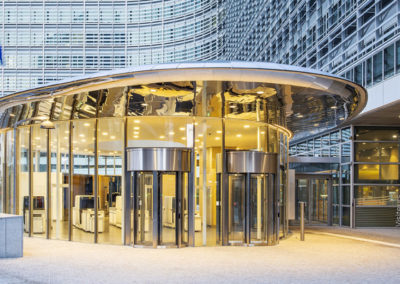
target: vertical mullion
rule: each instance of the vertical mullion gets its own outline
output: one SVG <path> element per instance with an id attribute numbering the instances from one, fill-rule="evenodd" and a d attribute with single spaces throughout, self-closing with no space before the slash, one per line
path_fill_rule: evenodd
<path id="1" fill-rule="evenodd" d="M 69 188 L 67 204 L 68 204 L 68 240 L 71 241 L 72 239 L 72 207 L 73 187 L 73 169 L 74 165 L 73 156 L 73 129 L 74 127 L 72 119 L 69 123 Z"/>
<path id="2" fill-rule="evenodd" d="M 50 128 L 46 130 L 47 137 L 46 141 L 47 145 L 47 182 L 46 186 L 47 196 L 46 200 L 47 210 L 46 234 L 46 238 L 48 239 L 50 238 L 51 218 L 51 157 L 50 136 Z"/>
<path id="3" fill-rule="evenodd" d="M 28 234 L 30 238 L 32 235 L 32 225 L 33 217 L 32 219 L 33 203 L 33 188 L 32 184 L 33 172 L 32 150 L 32 127 L 30 124 L 29 129 L 29 135 L 28 164 L 28 173 L 29 171 L 28 179 L 29 199 L 29 207 L 28 205 L 29 211 L 29 232 Z"/>
<path id="4" fill-rule="evenodd" d="M 153 247 L 157 249 L 159 238 L 159 210 L 159 175 L 157 171 L 152 171 L 153 177 Z M 142 226 L 143 228 L 143 223 Z"/>
<path id="5" fill-rule="evenodd" d="M 94 200 L 95 198 L 94 207 L 95 214 L 94 217 L 94 243 L 98 243 L 98 206 L 98 192 L 99 188 L 98 183 L 98 120 L 96 117 L 95 121 L 94 138 L 94 154 L 95 158 L 94 181 Z"/>

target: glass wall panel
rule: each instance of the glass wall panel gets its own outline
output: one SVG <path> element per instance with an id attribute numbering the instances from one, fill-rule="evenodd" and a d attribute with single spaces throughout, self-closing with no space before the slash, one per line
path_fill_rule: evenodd
<path id="1" fill-rule="evenodd" d="M 399 73 L 400 71 L 400 41 L 397 41 L 396 44 L 396 73 Z"/>
<path id="2" fill-rule="evenodd" d="M 360 140 L 379 141 L 399 141 L 399 130 L 397 129 L 373 129 L 369 128 L 357 127 L 356 130 L 356 140 Z"/>
<path id="3" fill-rule="evenodd" d="M 342 209 L 342 225 L 345 226 L 350 226 L 350 207 L 347 207 L 343 206 Z"/>
<path id="4" fill-rule="evenodd" d="M 378 162 L 380 161 L 379 154 L 379 144 L 377 143 L 369 143 L 363 142 L 361 143 L 354 143 L 355 147 L 355 160 L 358 162 Z"/>
<path id="5" fill-rule="evenodd" d="M 50 232 L 50 238 L 55 239 L 68 240 L 69 220 L 69 207 L 68 203 L 70 178 L 69 173 L 70 163 L 69 159 L 70 121 L 55 123 L 55 129 L 50 131 L 51 159 L 51 177 L 50 200 L 50 217 L 51 221 Z"/>
<path id="6" fill-rule="evenodd" d="M 4 133 L 2 132 L 0 132 L 0 213 L 5 213 L 4 209 L 5 193 L 3 182 L 4 180 L 4 150 L 5 152 L 4 145 Z"/>
<path id="7" fill-rule="evenodd" d="M 382 52 L 379 52 L 373 56 L 373 78 L 374 84 L 379 82 L 382 81 Z"/>
<path id="8" fill-rule="evenodd" d="M 397 206 L 398 202 L 399 186 L 377 186 L 363 185 L 361 186 L 355 186 L 355 191 L 356 205 L 359 206 Z"/>
<path id="9" fill-rule="evenodd" d="M 29 137 L 30 127 L 28 126 L 18 128 L 18 135 L 19 139 L 17 157 L 19 171 L 17 185 L 18 183 L 17 194 L 17 214 L 23 216 L 24 226 L 24 232 L 29 234 L 29 201 L 29 161 L 28 157 L 29 153 Z"/>
<path id="10" fill-rule="evenodd" d="M 192 147 L 193 143 L 193 122 L 192 118 L 186 117 L 131 117 L 127 119 L 127 125 L 128 147 L 176 147 L 181 148 Z"/>
<path id="11" fill-rule="evenodd" d="M 72 239 L 75 241 L 90 242 L 94 242 L 94 227 L 95 215 L 94 210 L 95 206 L 95 202 L 100 202 L 94 200 L 94 160 L 95 156 L 94 149 L 95 120 L 81 120 L 79 121 L 74 121 L 72 135 L 73 141 L 72 145 L 73 157 L 73 174 L 72 195 Z M 99 212 L 98 217 L 100 222 L 101 217 L 104 221 L 104 213 Z M 99 228 L 99 233 L 102 233 L 101 228 Z"/>
<path id="12" fill-rule="evenodd" d="M 211 81 L 196 81 L 196 116 L 211 117 L 221 117 L 222 113 L 222 102 L 223 82 Z M 234 104 L 231 105 L 234 107 Z"/>
<path id="13" fill-rule="evenodd" d="M 388 77 L 392 76 L 394 73 L 394 45 L 390 45 L 390 46 L 384 49 L 384 75 L 385 79 Z"/>
<path id="14" fill-rule="evenodd" d="M 14 135 L 13 130 L 10 130 L 6 132 L 6 193 L 5 212 L 8 213 L 13 214 L 16 205 L 14 203 Z"/>
<path id="15" fill-rule="evenodd" d="M 46 237 L 47 210 L 48 210 L 46 203 L 47 195 L 47 130 L 41 129 L 39 124 L 31 126 L 32 136 L 32 149 L 31 151 L 32 167 L 32 234 L 39 237 Z"/>
<path id="16" fill-rule="evenodd" d="M 195 121 L 195 168 L 195 197 L 195 239 L 196 245 L 207 245 L 214 246 L 217 242 L 217 199 L 219 200 L 220 196 L 217 196 L 217 184 L 221 181 L 217 169 L 222 169 L 222 162 L 221 158 L 223 138 L 222 127 L 222 120 L 217 118 L 196 118 Z"/>
<path id="17" fill-rule="evenodd" d="M 350 205 L 350 186 L 342 186 L 342 204 L 345 205 Z"/>
<path id="18" fill-rule="evenodd" d="M 124 154 L 124 124 L 123 119 L 113 118 L 103 118 L 98 120 L 98 181 L 99 211 L 98 228 L 99 232 L 98 239 L 100 243 L 122 244 L 122 239 L 121 231 L 122 225 L 122 175 L 123 177 L 122 161 Z M 99 216 L 105 216 L 102 218 Z"/>
<path id="19" fill-rule="evenodd" d="M 342 184 L 350 184 L 351 180 L 350 175 L 350 165 L 342 165 L 341 168 L 341 172 Z"/>
<path id="20" fill-rule="evenodd" d="M 399 172 L 399 164 L 391 165 L 367 164 L 356 164 L 355 167 L 355 182 L 362 183 L 366 182 L 371 183 L 371 182 L 376 183 L 387 183 L 389 184 L 400 183 Z"/>

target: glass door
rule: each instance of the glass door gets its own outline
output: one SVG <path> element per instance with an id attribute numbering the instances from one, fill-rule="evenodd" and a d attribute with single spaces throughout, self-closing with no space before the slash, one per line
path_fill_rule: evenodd
<path id="1" fill-rule="evenodd" d="M 153 173 L 139 172 L 137 175 L 136 185 L 136 189 L 134 193 L 135 211 L 135 222 L 134 220 L 135 228 L 135 244 L 142 245 L 147 245 L 151 246 L 153 242 Z"/>
<path id="2" fill-rule="evenodd" d="M 250 180 L 250 192 L 249 190 L 250 198 L 250 219 L 249 217 L 250 225 L 250 242 L 255 244 L 262 243 L 266 241 L 266 225 L 267 215 L 266 217 L 267 209 L 267 182 L 268 175 L 256 174 L 252 174 Z"/>
<path id="3" fill-rule="evenodd" d="M 233 244 L 236 243 L 244 243 L 245 219 L 245 174 L 230 174 L 229 177 L 229 222 L 228 226 L 229 232 L 229 243 Z"/>
<path id="4" fill-rule="evenodd" d="M 176 178 L 176 173 L 161 173 L 160 192 L 160 209 L 161 207 L 160 216 L 160 235 L 159 244 L 162 245 L 168 245 L 166 246 L 176 245 L 177 235 L 176 237 L 177 219 L 177 206 L 176 193 L 177 189 Z"/>
<path id="5" fill-rule="evenodd" d="M 328 195 L 328 180 L 326 179 L 312 179 L 310 181 L 312 193 L 312 221 L 324 223 L 327 223 L 328 201 L 327 203 Z"/>

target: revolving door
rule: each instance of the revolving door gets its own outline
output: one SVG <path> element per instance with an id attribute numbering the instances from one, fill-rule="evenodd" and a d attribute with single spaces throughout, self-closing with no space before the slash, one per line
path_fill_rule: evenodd
<path id="1" fill-rule="evenodd" d="M 278 238 L 279 214 L 278 195 L 276 183 L 277 159 L 277 154 L 252 151 L 228 151 L 226 156 L 227 158 L 227 179 L 225 192 L 227 193 L 225 205 L 227 204 L 226 225 L 228 241 L 229 245 L 274 245 Z"/>
<path id="2" fill-rule="evenodd" d="M 133 244 L 138 247 L 146 246 L 153 247 L 179 247 L 188 245 L 189 223 L 188 198 L 190 163 L 190 150 L 177 148 L 127 148 L 127 155 L 128 160 L 127 167 L 131 188 L 131 202 L 133 226 Z"/>

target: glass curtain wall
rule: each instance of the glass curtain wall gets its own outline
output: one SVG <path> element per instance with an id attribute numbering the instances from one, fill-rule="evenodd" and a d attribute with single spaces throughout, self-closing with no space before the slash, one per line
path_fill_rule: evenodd
<path id="1" fill-rule="evenodd" d="M 31 162 L 32 168 L 31 172 L 32 178 L 32 196 L 31 200 L 32 204 L 32 218 L 31 216 L 32 224 L 32 234 L 39 237 L 46 237 L 47 211 L 48 210 L 46 202 L 47 198 L 47 129 L 41 129 L 39 124 L 31 126 L 32 135 L 31 136 Z"/>
<path id="2" fill-rule="evenodd" d="M 95 186 L 95 133 L 96 121 L 92 119 L 90 120 L 77 120 L 73 121 L 72 138 L 73 170 L 71 200 L 72 206 L 72 240 L 84 242 L 93 242 L 95 230 L 95 203 L 100 204 L 100 197 L 95 200 L 94 192 Z M 99 224 L 104 224 L 104 211 L 100 210 L 97 217 Z M 98 233 L 104 233 L 104 226 L 98 226 Z"/>
<path id="3" fill-rule="evenodd" d="M 70 149 L 70 124 L 69 120 L 64 122 L 59 122 L 55 124 L 55 129 L 50 131 L 51 157 L 51 169 L 50 208 L 51 212 L 50 217 L 51 222 L 50 227 L 50 238 L 54 239 L 67 240 L 69 239 L 69 214 L 70 216 L 69 199 L 70 171 L 69 147 Z"/>
<path id="4" fill-rule="evenodd" d="M 4 200 L 5 202 L 4 195 L 4 167 L 5 163 L 4 158 L 4 133 L 2 132 L 0 132 L 0 213 L 4 213 Z"/>
<path id="5" fill-rule="evenodd" d="M 123 189 L 122 185 L 123 165 L 122 161 L 124 156 L 124 120 L 119 118 L 103 118 L 98 120 L 98 134 L 97 138 L 98 148 L 98 186 L 99 206 L 98 231 L 101 232 L 98 236 L 98 243 L 122 244 L 122 223 Z"/>
<path id="6" fill-rule="evenodd" d="M 5 205 L 5 212 L 13 215 L 16 210 L 16 204 L 14 204 L 14 197 L 15 199 L 14 190 L 14 153 L 14 134 L 13 130 L 8 130 L 5 135 L 6 135 L 6 154 L 5 152 L 6 157 L 5 162 L 6 160 L 6 185 L 5 196 L 6 200 Z"/>
<path id="7" fill-rule="evenodd" d="M 17 136 L 19 137 L 17 148 L 18 149 L 17 158 L 18 166 L 17 195 L 17 214 L 23 216 L 24 226 L 24 232 L 29 234 L 30 226 L 29 208 L 30 198 L 30 191 L 29 178 L 30 168 L 29 149 L 30 145 L 29 141 L 30 137 L 30 126 L 19 127 Z"/>

